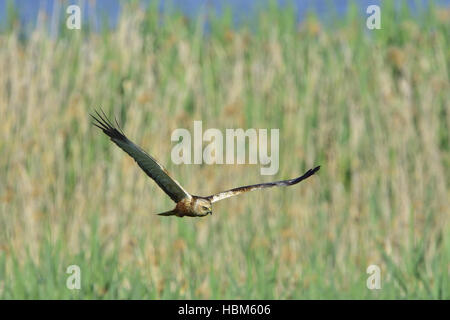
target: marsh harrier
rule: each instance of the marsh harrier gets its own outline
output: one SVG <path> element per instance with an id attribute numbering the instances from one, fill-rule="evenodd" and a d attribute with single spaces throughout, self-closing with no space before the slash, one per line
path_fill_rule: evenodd
<path id="1" fill-rule="evenodd" d="M 94 120 L 94 125 L 100 129 L 116 144 L 133 158 L 144 172 L 157 183 L 160 188 L 176 203 L 176 207 L 172 210 L 158 214 L 164 216 L 176 216 L 181 217 L 185 216 L 194 217 L 202 217 L 212 213 L 212 203 L 250 191 L 278 186 L 289 186 L 294 185 L 316 173 L 321 168 L 319 166 L 309 170 L 301 176 L 293 179 L 245 186 L 240 187 L 221 192 L 205 197 L 192 195 L 185 190 L 176 180 L 172 178 L 164 167 L 155 159 L 127 138 L 116 121 L 117 127 L 108 119 L 104 113 L 100 114 L 96 111 L 97 116 L 91 115 Z"/>

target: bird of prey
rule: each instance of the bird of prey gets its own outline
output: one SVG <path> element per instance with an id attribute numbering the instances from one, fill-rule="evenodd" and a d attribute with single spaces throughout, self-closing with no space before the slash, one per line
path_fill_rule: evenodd
<path id="1" fill-rule="evenodd" d="M 250 191 L 278 186 L 289 186 L 294 185 L 316 173 L 321 168 L 319 166 L 309 170 L 306 173 L 299 177 L 287 180 L 244 186 L 235 188 L 205 197 L 192 195 L 185 190 L 176 180 L 172 178 L 164 167 L 155 159 L 127 138 L 118 124 L 116 119 L 116 126 L 110 121 L 102 110 L 102 115 L 95 111 L 97 116 L 90 114 L 94 120 L 93 124 L 100 129 L 116 144 L 136 161 L 139 166 L 149 177 L 153 179 L 164 192 L 176 203 L 176 207 L 172 210 L 158 214 L 164 216 L 175 216 L 182 217 L 186 216 L 193 217 L 203 217 L 209 214 L 212 215 L 212 203 Z"/>

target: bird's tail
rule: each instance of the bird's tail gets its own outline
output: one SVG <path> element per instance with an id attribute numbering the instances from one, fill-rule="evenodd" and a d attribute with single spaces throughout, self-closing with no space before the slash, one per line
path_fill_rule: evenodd
<path id="1" fill-rule="evenodd" d="M 169 210 L 171 211 L 161 212 L 163 213 L 158 213 L 158 215 L 163 216 L 170 216 L 175 215 L 177 214 L 173 211 L 175 210 Z"/>

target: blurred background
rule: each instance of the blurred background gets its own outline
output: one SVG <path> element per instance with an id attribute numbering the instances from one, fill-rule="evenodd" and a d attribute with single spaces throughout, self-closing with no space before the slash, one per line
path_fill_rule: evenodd
<path id="1" fill-rule="evenodd" d="M 227 5 L 219 1 L 0 1 L 0 270 L 0 298 L 25 299 L 243 299 L 450 299 L 450 248 L 449 203 L 450 159 L 450 92 L 449 77 L 450 1 L 230 1 Z M 214 214 L 203 219 L 157 217 L 153 214 L 173 208 L 173 203 L 128 156 L 92 125 L 88 114 L 101 106 L 110 117 L 116 116 L 128 137 L 159 160 L 187 190 L 200 196 L 242 185 L 295 177 L 317 164 L 322 166 L 319 174 L 295 187 L 257 191 L 214 204 Z M 203 128 L 280 128 L 280 169 L 275 176 L 260 176 L 260 165 L 174 165 L 171 160 L 171 132 L 177 128 L 193 129 L 193 120 L 203 120 Z M 79 4 L 82 11 L 82 30 L 70 30 L 66 26 L 68 4 Z M 369 4 L 381 5 L 381 30 L 366 29 L 366 9 Z M 69 290 L 66 285 L 68 265 L 81 267 L 81 290 Z M 369 290 L 366 285 L 368 265 L 381 267 L 381 290 Z"/>

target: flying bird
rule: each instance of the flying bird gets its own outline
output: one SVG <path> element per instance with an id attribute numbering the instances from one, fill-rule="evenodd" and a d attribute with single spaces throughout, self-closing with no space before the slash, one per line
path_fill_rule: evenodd
<path id="1" fill-rule="evenodd" d="M 289 186 L 294 185 L 316 173 L 321 168 L 319 166 L 309 170 L 301 176 L 293 179 L 251 185 L 239 187 L 205 197 L 192 195 L 183 188 L 176 180 L 171 177 L 166 169 L 155 159 L 127 138 L 120 127 L 116 119 L 115 120 L 116 126 L 109 120 L 102 110 L 102 115 L 95 111 L 97 116 L 90 114 L 94 120 L 93 124 L 104 132 L 117 145 L 135 160 L 141 169 L 151 178 L 155 181 L 158 185 L 176 204 L 175 209 L 157 214 L 165 216 L 175 216 L 182 217 L 186 216 L 193 217 L 202 217 L 212 214 L 212 203 L 247 192 L 260 189 L 281 186 Z"/>

